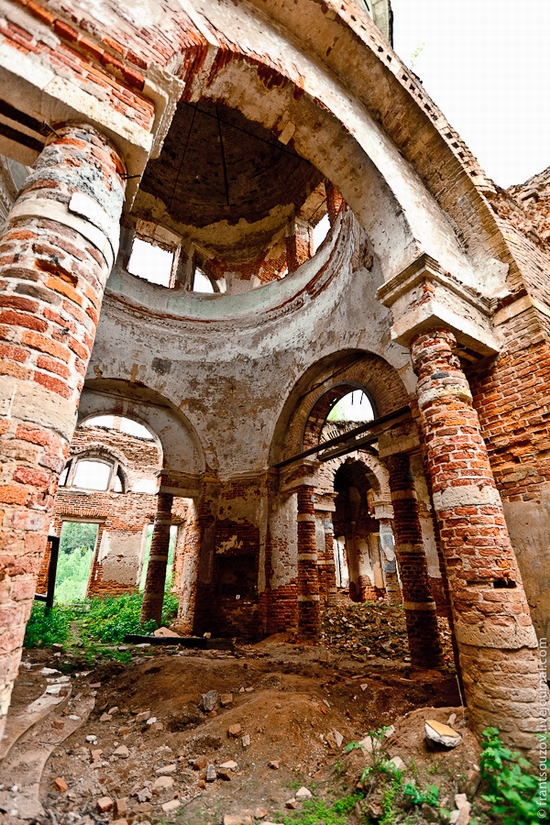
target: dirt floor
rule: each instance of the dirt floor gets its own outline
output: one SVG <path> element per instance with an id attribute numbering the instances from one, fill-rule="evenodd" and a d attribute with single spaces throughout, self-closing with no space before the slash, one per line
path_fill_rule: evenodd
<path id="1" fill-rule="evenodd" d="M 48 722 L 60 741 L 43 767 L 39 797 L 44 812 L 33 821 L 58 825 L 104 823 L 119 820 L 156 823 L 169 820 L 181 825 L 244 825 L 255 822 L 279 823 L 304 804 L 300 798 L 308 793 L 331 801 L 356 789 L 364 767 L 373 761 L 364 747 L 346 751 L 346 745 L 363 740 L 369 732 L 393 725 L 383 741 L 388 755 L 402 758 L 406 776 L 420 787 L 427 782 L 439 784 L 444 801 L 452 810 L 454 793 L 464 791 L 479 758 L 479 748 L 465 725 L 449 646 L 447 671 L 414 671 L 409 664 L 402 610 L 381 605 L 376 608 L 342 604 L 327 617 L 324 644 L 304 644 L 286 635 L 273 636 L 255 645 L 235 645 L 232 650 L 198 650 L 152 646 L 131 648 L 132 664 L 111 662 L 91 668 L 75 651 L 25 650 L 16 697 L 19 709 L 38 697 L 44 666 L 59 671 L 47 677 L 71 693 L 67 706 Z M 453 751 L 429 751 L 424 736 L 424 719 L 431 718 L 446 723 L 453 712 L 464 741 Z M 375 798 L 368 809 L 357 805 L 347 821 L 356 823 L 381 819 Z M 17 798 L 17 776 L 13 776 L 0 790 Z M 44 736 L 39 726 L 26 737 L 38 748 Z M 4 822 L 17 822 L 16 809 L 4 804 Z M 433 821 L 417 812 L 411 822 Z M 83 724 L 78 708 L 91 708 Z"/>

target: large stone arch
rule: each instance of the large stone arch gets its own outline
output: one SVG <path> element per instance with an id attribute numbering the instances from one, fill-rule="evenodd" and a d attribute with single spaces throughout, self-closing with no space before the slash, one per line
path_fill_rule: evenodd
<path id="1" fill-rule="evenodd" d="M 200 492 L 200 486 L 205 467 L 204 457 L 199 439 L 193 427 L 181 413 L 175 411 L 166 399 L 153 392 L 133 388 L 121 381 L 91 381 L 83 391 L 79 412 L 79 424 L 94 415 L 122 415 L 132 418 L 143 424 L 156 436 L 162 450 L 163 460 L 161 491 L 184 497 L 197 498 Z"/>
<path id="2" fill-rule="evenodd" d="M 346 388 L 363 387 L 373 402 L 378 415 L 383 416 L 406 406 L 409 401 L 408 392 L 398 371 L 381 356 L 365 351 L 354 350 L 335 353 L 325 357 L 305 371 L 289 395 L 275 429 L 271 450 L 270 463 L 275 464 L 301 452 L 304 442 L 304 433 L 309 422 L 316 421 L 323 423 L 334 399 L 341 396 Z"/>

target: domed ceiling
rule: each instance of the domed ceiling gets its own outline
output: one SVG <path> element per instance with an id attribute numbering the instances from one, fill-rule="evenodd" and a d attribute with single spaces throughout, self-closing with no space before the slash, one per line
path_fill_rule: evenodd
<path id="1" fill-rule="evenodd" d="M 204 100 L 196 104 L 180 103 L 159 158 L 150 162 L 143 177 L 133 211 L 138 216 L 161 223 L 202 248 L 228 261 L 236 261 L 254 258 L 267 249 L 304 205 L 323 177 L 319 171 L 296 153 L 291 144 L 285 145 L 272 133 L 259 124 L 247 120 L 240 111 Z"/>

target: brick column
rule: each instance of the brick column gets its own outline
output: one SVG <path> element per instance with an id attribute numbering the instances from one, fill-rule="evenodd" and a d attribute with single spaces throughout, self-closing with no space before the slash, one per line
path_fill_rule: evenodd
<path id="1" fill-rule="evenodd" d="M 418 377 L 418 401 L 442 549 L 445 558 L 455 630 L 466 697 L 474 728 L 478 734 L 488 725 L 497 727 L 517 746 L 528 749 L 536 745 L 532 732 L 539 730 L 540 666 L 536 639 L 520 574 L 508 534 L 501 502 L 495 483 L 467 380 L 452 349 L 456 343 L 453 334 L 443 328 L 416 335 L 411 344 L 413 364 Z"/>
<path id="2" fill-rule="evenodd" d="M 92 126 L 72 123 L 55 128 L 0 232 L 0 450 L 1 458 L 0 495 L 0 736 L 2 731 L 19 660 L 26 621 L 32 605 L 36 579 L 43 556 L 59 474 L 64 466 L 76 421 L 76 413 L 95 334 L 105 284 L 117 251 L 119 224 L 125 187 L 123 166 L 115 146 Z"/>
<path id="3" fill-rule="evenodd" d="M 389 455 L 386 461 L 390 476 L 390 485 L 394 514 L 394 529 L 396 545 L 396 554 L 399 566 L 411 661 L 416 667 L 431 668 L 440 667 L 443 663 L 442 651 L 437 622 L 436 609 L 429 583 L 427 561 L 423 545 L 422 534 L 418 511 L 418 504 L 408 456 L 404 454 Z"/>
<path id="4" fill-rule="evenodd" d="M 324 529 L 325 543 L 324 574 L 325 602 L 327 606 L 335 604 L 337 597 L 337 591 L 334 544 L 334 528 L 330 514 L 325 514 L 323 522 Z"/>
<path id="5" fill-rule="evenodd" d="M 339 192 L 334 187 L 331 182 L 327 180 L 325 183 L 325 187 L 327 207 L 327 212 L 329 216 L 330 225 L 333 226 L 343 205 L 343 199 Z"/>
<path id="6" fill-rule="evenodd" d="M 391 526 L 393 523 L 393 519 L 380 519 L 380 530 L 381 560 L 385 584 L 386 595 L 391 605 L 402 605 L 402 595 L 397 572 L 396 556 L 392 543 L 392 548 L 388 547 L 388 543 L 390 540 L 390 532 L 393 538 L 393 531 Z"/>
<path id="7" fill-rule="evenodd" d="M 142 623 L 154 619 L 159 627 L 161 625 L 165 582 L 170 539 L 170 529 L 172 522 L 172 514 L 173 494 L 160 492 L 157 497 L 157 507 L 151 540 L 150 552 L 140 619 Z"/>
<path id="8" fill-rule="evenodd" d="M 320 631 L 320 604 L 317 549 L 316 542 L 315 513 L 312 486 L 303 485 L 297 488 L 297 503 L 298 507 L 297 522 L 298 550 L 298 622 L 300 634 L 304 636 L 316 636 Z"/>

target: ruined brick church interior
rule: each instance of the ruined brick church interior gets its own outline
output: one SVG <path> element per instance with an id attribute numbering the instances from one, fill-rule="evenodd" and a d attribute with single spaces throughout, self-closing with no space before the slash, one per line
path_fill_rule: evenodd
<path id="1" fill-rule="evenodd" d="M 493 184 L 415 76 L 392 51 L 390 0 L 0 0 L 0 286 L 0 569 L 0 725 L 5 722 L 33 597 L 47 588 L 51 537 L 68 522 L 92 522 L 98 530 L 85 595 L 114 595 L 144 588 L 142 618 L 160 620 L 169 549 L 180 634 L 259 641 L 275 633 L 293 633 L 304 643 L 318 639 L 325 612 L 344 588 L 354 602 L 386 600 L 404 609 L 412 668 L 437 670 L 443 662 L 437 616 L 448 617 L 471 728 L 477 734 L 492 724 L 516 747 L 529 752 L 540 727 L 540 641 L 550 631 L 550 394 L 550 177 L 544 173 L 506 192 Z"/>

